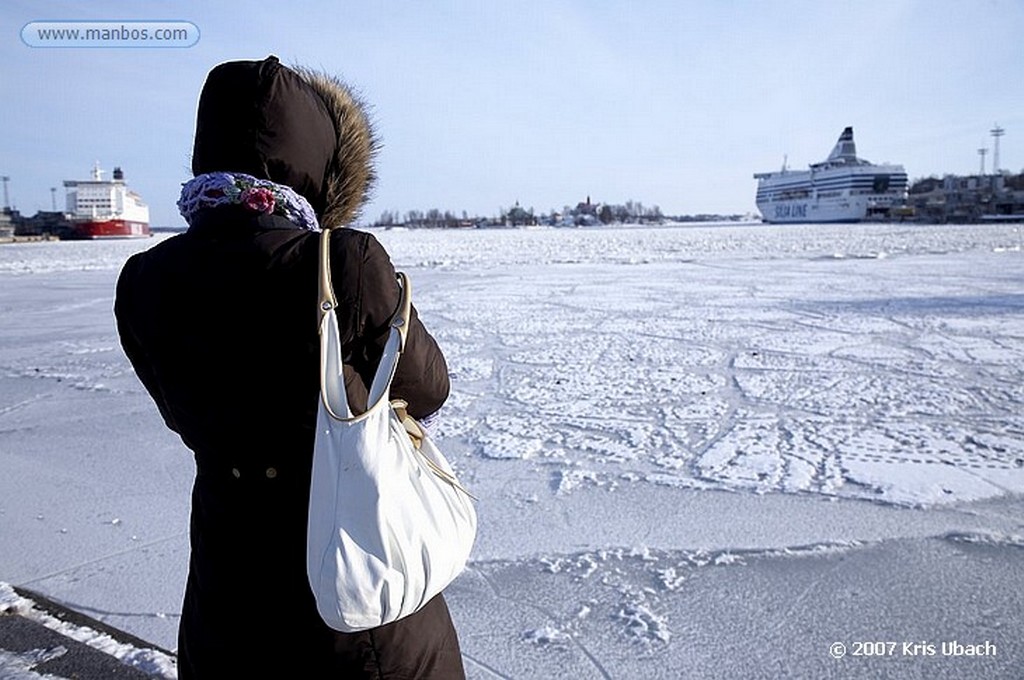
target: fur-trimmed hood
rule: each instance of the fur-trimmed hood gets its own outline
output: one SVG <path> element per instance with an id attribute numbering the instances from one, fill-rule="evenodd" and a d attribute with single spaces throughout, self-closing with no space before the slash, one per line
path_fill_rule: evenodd
<path id="1" fill-rule="evenodd" d="M 362 101 L 337 77 L 303 68 L 288 69 L 273 56 L 261 61 L 237 61 L 220 64 L 210 72 L 200 96 L 192 161 L 193 174 L 219 171 L 244 173 L 290 186 L 310 201 L 323 227 L 345 226 L 353 221 L 368 198 L 375 178 L 373 163 L 379 145 Z"/>

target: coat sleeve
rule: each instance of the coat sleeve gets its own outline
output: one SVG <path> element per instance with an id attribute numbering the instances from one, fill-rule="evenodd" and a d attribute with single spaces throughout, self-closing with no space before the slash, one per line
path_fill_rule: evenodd
<path id="1" fill-rule="evenodd" d="M 179 431 L 163 396 L 163 392 L 153 366 L 136 333 L 135 326 L 142 322 L 134 291 L 141 288 L 140 275 L 141 255 L 135 255 L 126 262 L 117 280 L 114 308 L 117 329 L 121 345 L 137 376 L 153 399 L 166 425 L 173 431 Z"/>
<path id="2" fill-rule="evenodd" d="M 450 386 L 447 364 L 439 347 L 422 323 L 414 306 L 412 312 L 405 350 L 401 356 L 392 385 L 391 393 L 393 398 L 400 398 L 408 402 L 408 411 L 414 418 L 423 418 L 438 411 L 449 394 Z M 388 336 L 390 322 L 400 303 L 401 292 L 396 277 L 395 270 L 385 250 L 372 235 L 367 234 L 366 246 L 363 254 L 360 311 L 360 332 L 378 359 L 371 364 L 376 366 Z"/>

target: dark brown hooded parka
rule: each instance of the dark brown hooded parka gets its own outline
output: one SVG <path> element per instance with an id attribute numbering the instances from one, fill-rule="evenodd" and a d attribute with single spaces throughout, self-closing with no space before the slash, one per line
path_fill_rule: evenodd
<path id="1" fill-rule="evenodd" d="M 346 635 L 331 630 L 320 620 L 307 582 L 305 555 L 308 492 L 319 389 L 319 353 L 317 321 L 318 233 L 297 228 L 281 216 L 254 213 L 237 205 L 200 211 L 187 231 L 129 259 L 117 283 L 115 310 L 122 346 L 166 423 L 194 453 L 197 470 L 192 497 L 190 566 L 179 634 L 180 678 L 461 678 L 463 669 L 456 635 L 441 595 L 409 618 L 371 631 Z M 274 56 L 263 61 L 223 63 L 210 73 L 200 98 L 192 172 L 235 171 L 288 185 L 309 200 L 323 226 L 343 226 L 355 216 L 372 183 L 375 142 L 362 107 L 341 82 L 321 75 L 287 69 Z M 362 411 L 399 296 L 392 263 L 373 235 L 340 228 L 331 237 L 332 274 L 346 365 L 346 384 L 353 411 Z M 392 396 L 408 401 L 410 414 L 421 418 L 439 409 L 450 387 L 444 357 L 415 314 L 393 385 Z"/>

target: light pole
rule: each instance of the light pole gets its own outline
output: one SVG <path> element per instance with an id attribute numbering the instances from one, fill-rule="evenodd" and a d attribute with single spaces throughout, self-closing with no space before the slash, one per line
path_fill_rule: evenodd
<path id="1" fill-rule="evenodd" d="M 1000 170 L 999 165 L 999 138 L 1005 134 L 1005 130 L 995 123 L 995 127 L 990 132 L 994 139 L 993 164 L 993 174 L 999 174 Z"/>

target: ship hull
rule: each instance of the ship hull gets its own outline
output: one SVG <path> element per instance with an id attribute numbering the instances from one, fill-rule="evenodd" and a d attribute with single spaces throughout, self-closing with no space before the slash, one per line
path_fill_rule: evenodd
<path id="1" fill-rule="evenodd" d="M 84 239 L 88 240 L 105 239 L 143 238 L 152 236 L 148 223 L 121 219 L 111 219 L 107 220 L 95 220 L 73 221 L 71 237 L 75 239 Z"/>
<path id="2" fill-rule="evenodd" d="M 866 205 L 861 202 L 842 201 L 836 202 L 812 201 L 781 201 L 769 203 L 758 203 L 758 208 L 762 215 L 763 221 L 770 223 L 852 223 L 862 221 L 867 214 Z"/>

